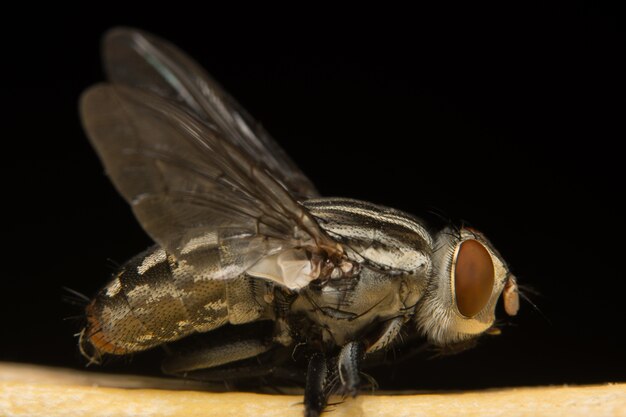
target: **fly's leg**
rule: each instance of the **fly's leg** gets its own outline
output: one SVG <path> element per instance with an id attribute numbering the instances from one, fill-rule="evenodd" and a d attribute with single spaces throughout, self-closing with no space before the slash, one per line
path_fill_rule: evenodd
<path id="1" fill-rule="evenodd" d="M 253 360 L 240 362 L 216 368 L 203 369 L 190 372 L 185 375 L 188 378 L 203 381 L 235 383 L 236 384 L 248 382 L 256 380 L 263 381 L 274 381 L 286 382 L 296 385 L 301 385 L 304 380 L 304 370 L 293 367 L 281 366 L 271 363 L 259 363 Z M 265 392 L 266 388 L 270 389 L 272 384 L 267 382 L 267 386 L 257 386 L 260 392 Z"/>
<path id="2" fill-rule="evenodd" d="M 374 352 L 386 348 L 399 336 L 405 317 L 397 317 L 385 323 L 385 324 L 372 340 L 362 340 L 350 342 L 343 346 L 338 356 L 329 361 L 322 354 L 317 353 L 312 356 L 308 366 L 304 399 L 305 411 L 305 417 L 318 417 L 326 406 L 330 395 L 335 393 L 356 397 L 361 380 L 360 366 L 367 353 Z"/>
<path id="3" fill-rule="evenodd" d="M 323 354 L 319 353 L 315 353 L 311 358 L 308 365 L 304 398 L 305 411 L 304 414 L 305 417 L 319 417 L 321 413 L 327 404 L 329 393 L 326 388 L 328 381 L 329 371 L 327 361 Z"/>
<path id="4" fill-rule="evenodd" d="M 383 349 L 387 347 L 397 339 L 400 334 L 403 325 L 405 320 L 404 317 L 400 316 L 390 320 L 386 322 L 381 332 L 378 336 L 376 340 L 372 341 L 369 345 L 366 352 L 369 353 L 375 352 Z"/>
<path id="5" fill-rule="evenodd" d="M 356 397 L 360 383 L 360 364 L 365 355 L 365 347 L 363 341 L 354 341 L 347 344 L 342 348 L 338 358 L 338 372 L 341 385 L 339 389 L 339 394 L 344 395 L 349 395 L 353 397 Z"/>
<path id="6" fill-rule="evenodd" d="M 272 344 L 256 339 L 245 339 L 241 340 L 236 340 L 217 345 L 200 347 L 190 351 L 188 350 L 176 352 L 164 360 L 162 364 L 162 369 L 164 373 L 182 376 L 195 371 L 207 369 L 250 358 L 257 356 L 268 351 L 273 347 Z"/>
<path id="7" fill-rule="evenodd" d="M 375 338 L 368 340 L 360 340 L 350 342 L 343 346 L 337 359 L 337 372 L 341 385 L 338 390 L 339 394 L 344 396 L 349 395 L 356 398 L 361 380 L 360 366 L 366 355 L 383 349 L 389 346 L 399 335 L 404 321 L 404 317 L 397 317 L 387 321 Z"/>

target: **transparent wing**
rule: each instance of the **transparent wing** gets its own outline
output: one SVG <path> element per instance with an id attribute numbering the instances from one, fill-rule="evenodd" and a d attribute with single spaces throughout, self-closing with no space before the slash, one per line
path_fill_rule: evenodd
<path id="1" fill-rule="evenodd" d="M 101 84 L 92 87 L 83 94 L 80 107 L 83 124 L 108 173 L 117 189 L 129 203 L 142 226 L 161 247 L 178 257 L 198 248 L 219 248 L 221 256 L 223 275 L 228 276 L 241 272 L 264 257 L 297 247 L 337 248 L 336 244 L 324 234 L 309 214 L 272 175 L 263 165 L 250 159 L 246 153 L 226 140 L 222 131 L 201 122 L 174 102 L 145 91 L 126 86 Z"/>
<path id="2" fill-rule="evenodd" d="M 108 32 L 104 39 L 103 48 L 105 66 L 109 79 L 114 82 L 147 90 L 182 103 L 199 118 L 219 131 L 224 139 L 241 149 L 254 161 L 270 170 L 275 178 L 287 187 L 294 196 L 301 200 L 319 196 L 314 186 L 263 128 L 253 120 L 243 108 L 227 93 L 194 61 L 173 45 L 155 36 L 133 29 L 117 28 Z"/>

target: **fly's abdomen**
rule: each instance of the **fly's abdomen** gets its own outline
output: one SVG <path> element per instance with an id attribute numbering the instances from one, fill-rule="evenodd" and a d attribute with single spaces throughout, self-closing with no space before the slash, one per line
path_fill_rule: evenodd
<path id="1" fill-rule="evenodd" d="M 263 318 L 270 309 L 263 299 L 263 289 L 254 284 L 252 278 L 242 275 L 227 279 L 216 279 L 220 272 L 220 261 L 217 251 L 205 251 L 188 254 L 186 259 L 175 259 L 160 248 L 153 248 L 129 260 L 108 284 L 86 308 L 88 325 L 82 332 L 81 349 L 86 356 L 93 358 L 103 353 L 120 355 L 148 349 L 162 344 L 180 339 L 192 333 L 210 331 L 227 323 L 240 324 Z"/>

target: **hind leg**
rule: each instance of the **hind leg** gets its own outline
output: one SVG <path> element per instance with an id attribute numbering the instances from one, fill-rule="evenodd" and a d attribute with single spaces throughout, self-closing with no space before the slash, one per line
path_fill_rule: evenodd
<path id="1" fill-rule="evenodd" d="M 228 341 L 220 345 L 208 346 L 202 346 L 192 350 L 187 350 L 176 352 L 165 359 L 162 364 L 163 373 L 184 376 L 195 371 L 204 370 L 258 356 L 268 351 L 272 348 L 272 344 L 256 339 L 244 339 L 242 340 Z"/>

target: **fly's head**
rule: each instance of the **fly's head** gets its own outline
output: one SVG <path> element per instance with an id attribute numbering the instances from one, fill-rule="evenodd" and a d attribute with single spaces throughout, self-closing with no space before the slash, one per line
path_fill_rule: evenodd
<path id="1" fill-rule="evenodd" d="M 519 305 L 516 280 L 499 254 L 482 234 L 471 228 L 458 229 L 446 228 L 436 235 L 433 257 L 433 272 L 426 293 L 421 301 L 416 314 L 418 326 L 432 344 L 444 347 L 467 341 L 478 336 L 490 328 L 495 323 L 495 308 L 501 294 L 503 298 L 505 311 L 510 315 L 516 315 Z"/>

